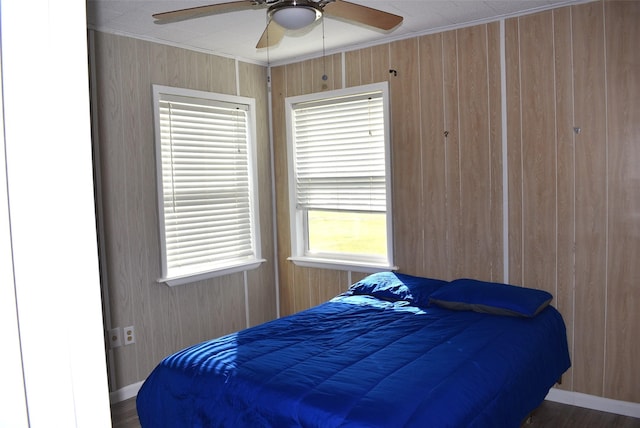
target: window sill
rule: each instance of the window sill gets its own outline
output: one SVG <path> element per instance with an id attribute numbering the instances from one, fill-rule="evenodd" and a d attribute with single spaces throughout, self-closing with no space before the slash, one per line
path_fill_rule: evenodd
<path id="1" fill-rule="evenodd" d="M 267 261 L 264 259 L 256 259 L 251 261 L 214 270 L 199 273 L 167 278 L 161 278 L 157 280 L 160 283 L 164 283 L 170 287 L 182 285 L 212 278 L 226 275 L 250 270 L 258 268 L 263 263 Z"/>
<path id="2" fill-rule="evenodd" d="M 366 273 L 373 273 L 387 271 L 393 271 L 398 269 L 398 267 L 393 265 L 381 264 L 370 262 L 362 262 L 338 260 L 323 258 L 301 257 L 292 257 L 287 258 L 297 266 L 335 270 L 352 271 Z"/>

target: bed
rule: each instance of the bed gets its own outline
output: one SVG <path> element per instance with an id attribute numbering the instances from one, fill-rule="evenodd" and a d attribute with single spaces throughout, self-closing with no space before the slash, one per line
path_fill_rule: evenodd
<path id="1" fill-rule="evenodd" d="M 148 377 L 137 395 L 137 410 L 142 427 L 517 427 L 544 399 L 549 390 L 570 366 L 565 324 L 559 312 L 549 304 L 552 295 L 542 290 L 464 279 L 449 282 L 395 273 L 385 272 L 371 275 L 352 285 L 348 291 L 316 307 L 190 347 L 165 358 Z"/>

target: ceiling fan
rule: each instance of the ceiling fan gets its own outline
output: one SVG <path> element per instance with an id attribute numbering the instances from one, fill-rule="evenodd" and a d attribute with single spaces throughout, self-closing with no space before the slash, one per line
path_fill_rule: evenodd
<path id="1" fill-rule="evenodd" d="M 303 28 L 313 23 L 325 15 L 366 25 L 387 31 L 393 29 L 402 22 L 403 17 L 376 9 L 342 0 L 241 0 L 230 2 L 209 5 L 153 14 L 156 23 L 163 24 L 223 13 L 267 7 L 268 24 L 255 48 L 263 48 L 273 46 L 280 42 L 285 34 L 286 30 L 295 30 Z"/>

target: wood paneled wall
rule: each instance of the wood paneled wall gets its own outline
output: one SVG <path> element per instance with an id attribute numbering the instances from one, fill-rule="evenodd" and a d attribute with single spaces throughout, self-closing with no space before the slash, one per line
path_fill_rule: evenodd
<path id="1" fill-rule="evenodd" d="M 640 367 L 637 357 L 640 353 L 640 341 L 637 333 L 640 326 L 640 265 L 637 261 L 640 254 L 640 48 L 640 2 L 607 2 L 604 8 L 606 85 L 607 193 L 607 267 L 605 333 L 603 383 L 604 395 L 633 401 L 640 402 Z"/>
<path id="2" fill-rule="evenodd" d="M 640 189 L 638 181 L 640 166 L 640 52 L 636 47 L 639 40 L 640 3 L 627 0 L 589 3 L 510 20 L 506 22 L 509 144 L 510 278 L 515 282 L 546 289 L 556 295 L 556 304 L 567 321 L 572 351 L 573 366 L 562 387 L 584 393 L 640 403 L 640 365 L 632 360 L 640 349 L 640 342 L 634 334 L 640 325 L 640 271 L 635 260 L 640 252 Z"/>
<path id="3" fill-rule="evenodd" d="M 320 59 L 275 67 L 272 71 L 272 93 L 281 311 L 284 315 L 302 310 L 340 292 L 364 274 L 297 267 L 287 260 L 290 248 L 284 100 L 287 96 L 389 80 L 391 97 L 394 232 L 395 260 L 401 272 L 446 279 L 467 276 L 540 288 L 552 292 L 567 325 L 573 365 L 560 388 L 640 404 L 640 342 L 635 335 L 640 325 L 640 140 L 640 55 L 639 42 L 640 1 L 595 1 L 504 21 L 506 78 L 502 82 L 500 64 L 500 23 L 491 23 L 328 56 L 329 80 L 321 84 Z M 506 126 L 506 156 L 503 160 L 502 125 Z M 502 124 L 502 101 L 506 106 L 506 123 Z M 508 249 L 503 245 L 506 226 Z M 504 277 L 505 258 L 508 277 Z"/>
<path id="4" fill-rule="evenodd" d="M 270 156 L 268 136 L 267 81 L 264 67 L 224 58 L 129 38 L 95 32 L 93 48 L 91 52 L 95 78 L 92 96 L 97 107 L 93 114 L 97 152 L 98 194 L 103 230 L 100 237 L 103 250 L 103 285 L 109 297 L 106 307 L 113 327 L 136 326 L 136 343 L 115 349 L 108 354 L 115 369 L 110 387 L 112 391 L 142 381 L 163 357 L 183 347 L 276 318 L 275 266 Z M 269 261 L 256 270 L 226 276 L 172 288 L 156 282 L 160 275 L 160 266 L 151 84 L 157 84 L 252 97 L 256 99 L 260 217 L 262 237 L 262 256 Z"/>
<path id="5" fill-rule="evenodd" d="M 494 23 L 438 34 L 425 36 L 331 56 L 327 61 L 333 65 L 325 89 L 342 88 L 341 60 L 344 60 L 344 86 L 354 86 L 383 81 L 389 81 L 392 125 L 392 171 L 395 261 L 402 272 L 448 279 L 466 275 L 488 280 L 502 280 L 502 162 L 499 39 L 499 23 Z M 316 70 L 321 62 L 316 60 L 275 67 L 272 71 L 274 137 L 281 301 L 281 312 L 287 315 L 321 302 L 315 296 L 333 296 L 364 275 L 358 272 L 345 272 L 299 267 L 286 260 L 290 251 L 284 98 L 318 91 L 321 73 Z"/>

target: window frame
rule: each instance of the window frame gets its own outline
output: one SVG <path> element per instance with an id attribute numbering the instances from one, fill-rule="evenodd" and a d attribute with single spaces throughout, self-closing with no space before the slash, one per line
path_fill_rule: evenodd
<path id="1" fill-rule="evenodd" d="M 258 176 L 256 156 L 257 152 L 255 108 L 255 99 L 246 97 L 153 84 L 152 88 L 153 96 L 154 144 L 156 169 L 156 183 L 158 218 L 158 226 L 160 250 L 161 274 L 157 281 L 171 286 L 175 286 L 257 268 L 267 260 L 261 259 L 261 246 L 259 217 Z M 161 122 L 159 104 L 163 95 L 170 97 L 174 96 L 204 100 L 203 104 L 212 103 L 237 104 L 246 107 L 247 123 L 247 162 L 249 195 L 250 205 L 248 211 L 252 249 L 252 254 L 245 259 L 217 265 L 210 265 L 206 270 L 196 270 L 178 275 L 169 273 L 167 250 L 167 238 L 165 230 L 165 222 L 162 153 L 162 142 L 160 130 Z"/>
<path id="2" fill-rule="evenodd" d="M 398 269 L 394 264 L 392 196 L 391 157 L 391 129 L 388 82 L 377 83 L 285 98 L 285 112 L 288 166 L 291 254 L 288 259 L 298 266 L 342 270 L 357 271 L 366 273 L 393 270 Z M 347 97 L 357 97 L 370 92 L 380 92 L 382 97 L 384 132 L 386 204 L 385 208 L 387 249 L 386 260 L 374 257 L 367 257 L 360 254 L 330 253 L 317 253 L 312 255 L 307 252 L 309 232 L 304 209 L 297 208 L 296 163 L 295 145 L 293 128 L 294 124 L 293 111 L 297 103 L 320 102 L 334 98 Z M 345 212 L 357 212 L 355 211 L 345 210 Z"/>

